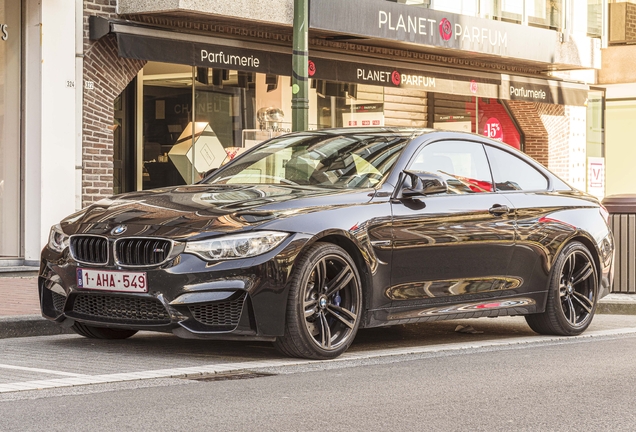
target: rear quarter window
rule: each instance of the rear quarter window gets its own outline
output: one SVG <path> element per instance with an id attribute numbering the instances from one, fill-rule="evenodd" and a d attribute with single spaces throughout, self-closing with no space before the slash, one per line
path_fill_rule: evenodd
<path id="1" fill-rule="evenodd" d="M 545 175 L 522 159 L 506 151 L 486 145 L 486 151 L 491 168 L 496 190 L 501 191 L 512 191 L 516 190 L 535 191 L 547 190 L 549 183 Z"/>

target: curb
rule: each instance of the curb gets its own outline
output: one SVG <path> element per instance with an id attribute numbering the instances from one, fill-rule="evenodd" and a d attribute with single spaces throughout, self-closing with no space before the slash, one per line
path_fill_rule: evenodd
<path id="1" fill-rule="evenodd" d="M 596 313 L 601 314 L 629 315 L 636 315 L 636 303 L 628 302 L 614 302 L 610 303 L 601 301 L 597 306 Z"/>
<path id="2" fill-rule="evenodd" d="M 0 317 L 0 339 L 21 337 L 38 336 L 44 336 L 65 334 L 74 333 L 71 329 L 65 328 L 38 315 L 20 315 L 16 316 Z"/>
<path id="3" fill-rule="evenodd" d="M 596 313 L 603 314 L 635 315 L 636 315 L 636 295 L 625 293 L 611 293 L 598 302 Z"/>
<path id="4" fill-rule="evenodd" d="M 72 330 L 50 321 L 38 315 L 21 315 L 17 316 L 0 317 L 0 339 L 9 338 L 56 335 L 67 334 L 75 334 Z M 623 294 L 618 298 L 612 297 L 603 299 L 598 303 L 596 313 L 601 314 L 632 315 L 636 315 L 636 296 L 627 296 Z"/>

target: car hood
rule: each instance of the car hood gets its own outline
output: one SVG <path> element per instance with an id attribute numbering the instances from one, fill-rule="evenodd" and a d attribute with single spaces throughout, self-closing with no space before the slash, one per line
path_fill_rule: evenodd
<path id="1" fill-rule="evenodd" d="M 109 235 L 111 230 L 119 225 L 126 225 L 126 233 L 122 236 L 137 235 L 162 236 L 174 239 L 204 237 L 216 233 L 224 233 L 251 229 L 268 221 L 340 206 L 349 206 L 368 202 L 374 195 L 374 189 L 343 190 L 303 186 L 271 185 L 212 185 L 203 184 L 158 189 L 124 194 L 102 200 L 63 220 L 62 227 L 67 234 L 87 233 Z"/>

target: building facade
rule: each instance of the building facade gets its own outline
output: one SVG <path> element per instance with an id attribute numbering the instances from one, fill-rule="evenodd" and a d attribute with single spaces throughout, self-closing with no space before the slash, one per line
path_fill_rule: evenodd
<path id="1" fill-rule="evenodd" d="M 52 219 L 62 217 L 81 205 L 81 190 L 78 183 L 81 172 L 81 117 L 77 115 L 79 103 L 82 99 L 81 84 L 81 20 L 84 10 L 82 1 L 52 0 L 0 0 L 0 266 L 37 265 L 40 251 L 47 238 Z"/>
<path id="2" fill-rule="evenodd" d="M 612 1 L 609 5 L 608 21 L 609 25 L 608 47 L 603 49 L 602 67 L 598 75 L 599 86 L 603 87 L 606 93 L 605 112 L 606 138 L 606 194 L 636 194 L 636 173 L 633 168 L 633 162 L 636 158 L 636 150 L 631 139 L 636 133 L 636 67 L 636 19 L 636 1 Z"/>
<path id="3" fill-rule="evenodd" d="M 293 0 L 183 2 L 179 0 L 43 0 L 23 0 L 15 10 L 14 1 L 0 0 L 0 21 L 8 23 L 9 38 L 0 43 L 0 61 L 5 65 L 0 136 L 0 264 L 36 263 L 50 226 L 69 213 L 116 193 L 193 183 L 207 170 L 263 140 L 291 130 L 291 74 Z M 589 157 L 603 158 L 602 114 L 603 90 L 594 86 L 600 58 L 605 6 L 602 0 L 586 0 L 586 8 L 574 8 L 574 0 L 399 0 L 310 0 L 309 45 L 309 129 L 374 125 L 441 128 L 485 134 L 524 151 L 579 188 L 588 190 Z"/>

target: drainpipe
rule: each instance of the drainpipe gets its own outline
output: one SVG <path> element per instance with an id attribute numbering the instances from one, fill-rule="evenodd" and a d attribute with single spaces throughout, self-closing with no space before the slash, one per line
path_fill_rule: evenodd
<path id="1" fill-rule="evenodd" d="M 302 131 L 308 129 L 308 113 L 309 109 L 308 88 L 308 0 L 294 0 L 293 41 L 292 70 L 292 131 Z"/>

